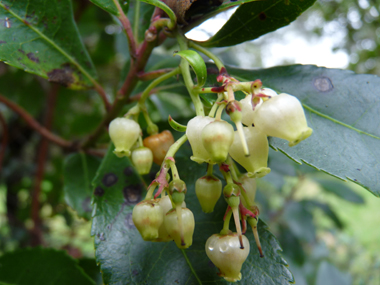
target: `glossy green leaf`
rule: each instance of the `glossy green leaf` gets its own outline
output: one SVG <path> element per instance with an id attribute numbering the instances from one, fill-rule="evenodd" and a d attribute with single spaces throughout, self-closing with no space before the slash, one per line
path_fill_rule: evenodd
<path id="1" fill-rule="evenodd" d="M 21 249 L 7 253 L 0 257 L 0 282 L 21 285 L 39 285 L 44 284 L 65 285 L 69 284 L 74 285 L 95 285 L 94 281 L 89 278 L 78 264 L 78 262 L 71 257 L 64 251 L 59 251 L 52 249 L 37 247 L 33 248 Z"/>
<path id="2" fill-rule="evenodd" d="M 218 277 L 217 270 L 206 256 L 205 249 L 205 243 L 208 237 L 222 229 L 222 219 L 227 205 L 221 198 L 218 202 L 214 212 L 210 214 L 203 213 L 195 195 L 194 182 L 206 173 L 206 168 L 190 161 L 187 157 L 176 157 L 180 177 L 187 183 L 188 190 L 186 196 L 186 206 L 194 212 L 196 223 L 193 245 L 189 249 L 182 251 L 177 248 L 174 242 L 163 243 L 143 241 L 133 224 L 132 217 L 132 209 L 134 204 L 144 197 L 144 189 L 139 178 L 127 158 L 120 159 L 114 156 L 111 147 L 103 162 L 95 179 L 94 213 L 92 233 L 95 237 L 96 259 L 100 263 L 103 274 L 103 279 L 106 284 L 186 284 L 229 284 L 222 278 Z M 250 228 L 246 236 L 250 239 L 251 252 L 242 269 L 243 278 L 240 284 L 288 284 L 294 280 L 279 252 L 281 249 L 276 239 L 268 230 L 265 223 L 259 222 L 259 233 L 265 257 L 261 259 Z M 113 175 L 118 178 L 116 183 L 107 187 L 102 182 L 107 175 Z M 186 143 L 182 151 L 186 151 L 189 147 Z"/>
<path id="3" fill-rule="evenodd" d="M 316 238 L 316 231 L 315 226 L 313 222 L 313 217 L 311 213 L 309 208 L 305 205 L 301 203 L 295 202 L 291 202 L 285 209 L 283 215 L 283 219 L 288 225 L 290 229 L 295 236 L 301 240 L 309 242 L 314 242 Z"/>
<path id="4" fill-rule="evenodd" d="M 168 26 L 169 29 L 174 28 L 174 27 L 177 22 L 177 18 L 175 14 L 171 8 L 163 1 L 157 0 L 135 0 L 138 1 L 144 2 L 146 3 L 154 6 L 160 9 L 166 13 L 170 19 L 171 21 L 169 25 Z"/>
<path id="5" fill-rule="evenodd" d="M 33 116 L 40 115 L 45 105 L 46 100 L 45 93 L 41 85 L 37 80 L 33 79 L 33 75 L 26 73 L 21 70 L 16 70 L 14 73 L 8 72 L 0 76 L 0 86 L 1 94 L 20 106 Z"/>
<path id="6" fill-rule="evenodd" d="M 94 281 L 96 285 L 101 285 L 103 284 L 100 268 L 96 263 L 95 259 L 93 258 L 81 258 L 77 260 L 79 265 L 90 278 Z"/>
<path id="7" fill-rule="evenodd" d="M 184 33 L 189 31 L 193 28 L 198 26 L 205 21 L 210 18 L 215 16 L 220 13 L 228 10 L 229 9 L 236 7 L 242 4 L 261 0 L 240 0 L 238 1 L 233 1 L 235 2 L 230 1 L 226 2 L 219 6 L 215 6 L 211 5 L 208 3 L 201 8 L 200 9 L 199 5 L 195 12 L 191 11 L 187 11 L 186 16 L 186 20 L 189 24 L 185 26 L 183 28 Z"/>
<path id="8" fill-rule="evenodd" d="M 215 35 L 205 42 L 199 42 L 200 45 L 207 47 L 215 47 L 232 46 L 247 41 L 255 39 L 265 34 L 287 25 L 296 19 L 296 18 L 313 4 L 316 0 L 268 0 L 264 1 L 257 1 L 244 4 L 239 7 L 225 24 Z"/>
<path id="9" fill-rule="evenodd" d="M 120 5 L 124 12 L 127 12 L 128 10 L 128 5 L 129 1 L 119 0 L 89 0 L 92 2 L 96 5 L 108 12 L 116 16 L 119 16 L 120 14 L 115 3 L 115 1 L 118 1 Z"/>
<path id="10" fill-rule="evenodd" d="M 205 63 L 201 56 L 196 52 L 192 50 L 185 50 L 174 53 L 174 55 L 178 55 L 186 60 L 190 65 L 195 73 L 197 78 L 197 82 L 196 86 L 198 87 L 202 87 L 206 82 L 207 78 L 207 71 Z"/>
<path id="11" fill-rule="evenodd" d="M 67 157 L 64 162 L 63 174 L 64 178 L 64 191 L 66 203 L 77 212 L 78 216 L 86 218 L 88 221 L 91 217 L 91 205 L 92 187 L 91 183 L 100 164 L 100 160 L 98 158 L 81 153 L 75 153 Z"/>
<path id="12" fill-rule="evenodd" d="M 0 60 L 8 64 L 43 77 L 50 81 L 59 83 L 67 87 L 75 89 L 82 89 L 91 87 L 94 83 L 96 75 L 96 71 L 86 50 L 80 38 L 73 16 L 71 1 L 67 0 L 53 0 L 48 2 L 41 0 L 36 0 L 32 1 L 26 0 L 0 0 L 0 17 L 4 22 L 0 27 Z"/>
<path id="13" fill-rule="evenodd" d="M 349 187 L 342 181 L 333 181 L 335 180 L 318 178 L 314 179 L 323 189 L 336 195 L 341 198 L 356 204 L 364 204 L 364 200 L 363 197 L 357 194 Z"/>
<path id="14" fill-rule="evenodd" d="M 374 75 L 356 74 L 348 70 L 329 69 L 313 66 L 294 65 L 270 68 L 263 70 L 243 70 L 228 68 L 229 73 L 239 80 L 250 81 L 260 78 L 264 85 L 277 91 L 292 94 L 300 100 L 304 108 L 308 124 L 313 129 L 313 133 L 308 139 L 293 147 L 289 147 L 286 141 L 271 137 L 270 142 L 273 148 L 282 152 L 292 159 L 299 163 L 305 163 L 317 169 L 344 180 L 349 180 L 364 187 L 376 196 L 380 196 L 380 139 L 379 118 L 380 100 L 380 78 Z"/>
<path id="15" fill-rule="evenodd" d="M 151 22 L 151 18 L 155 7 L 146 3 L 139 1 L 133 1 L 129 4 L 128 17 L 133 27 L 134 32 L 136 32 L 137 41 L 140 42 L 144 41 L 145 36 L 145 32 L 149 27 Z M 136 4 L 138 3 L 139 11 L 138 9 L 138 14 L 136 14 Z M 137 15 L 139 19 L 137 21 L 135 20 L 136 16 Z M 154 55 L 150 58 L 151 60 L 154 56 Z"/>

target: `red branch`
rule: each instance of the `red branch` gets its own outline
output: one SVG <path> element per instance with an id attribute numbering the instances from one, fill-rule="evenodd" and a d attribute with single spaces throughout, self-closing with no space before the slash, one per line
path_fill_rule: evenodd
<path id="1" fill-rule="evenodd" d="M 2 166 L 2 162 L 5 154 L 6 146 L 7 146 L 9 137 L 8 132 L 8 128 L 5 120 L 1 113 L 0 114 L 0 122 L 2 130 L 2 138 L 0 152 L 0 172 L 1 174 Z"/>
<path id="2" fill-rule="evenodd" d="M 40 208 L 40 202 L 39 204 L 41 189 L 41 182 L 42 182 L 45 170 L 45 164 L 48 152 L 49 141 L 46 137 L 42 137 L 40 143 L 37 154 L 37 167 L 34 184 L 34 188 L 32 192 L 31 217 L 33 221 L 33 227 L 31 231 L 31 245 L 36 246 L 42 244 L 42 222 L 39 216 Z M 44 120 L 44 125 L 47 131 L 51 129 L 53 120 L 59 86 L 55 84 L 53 84 L 47 98 L 46 113 Z"/>
<path id="3" fill-rule="evenodd" d="M 154 70 L 156 71 L 144 72 L 140 72 L 138 75 L 139 80 L 144 81 L 146 81 L 158 78 L 158 77 L 167 73 L 173 70 L 173 68 L 163 68 L 165 69 Z"/>
<path id="4" fill-rule="evenodd" d="M 21 107 L 0 94 L 0 102 L 1 102 L 18 114 L 26 121 L 28 125 L 39 133 L 44 137 L 53 142 L 65 148 L 73 148 L 73 143 L 69 142 L 58 136 L 50 132 L 47 128 L 42 126 L 25 110 Z"/>
<path id="5" fill-rule="evenodd" d="M 134 35 L 132 29 L 131 24 L 129 20 L 125 14 L 118 0 L 114 0 L 114 4 L 115 4 L 119 13 L 119 19 L 123 27 L 127 37 L 129 46 L 129 51 L 131 58 L 132 63 L 135 59 L 136 59 L 137 55 L 136 53 L 137 49 Z"/>

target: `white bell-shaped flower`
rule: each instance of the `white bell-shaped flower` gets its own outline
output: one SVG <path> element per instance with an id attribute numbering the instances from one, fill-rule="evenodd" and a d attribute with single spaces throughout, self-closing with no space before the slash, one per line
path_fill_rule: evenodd
<path id="1" fill-rule="evenodd" d="M 128 156 L 131 154 L 130 150 L 137 140 L 141 132 L 139 124 L 133 120 L 122 117 L 123 118 L 115 118 L 109 125 L 109 134 L 112 141 L 115 147 L 114 153 L 119 157 Z"/>
<path id="2" fill-rule="evenodd" d="M 236 131 L 233 143 L 230 148 L 229 153 L 234 160 L 241 165 L 248 171 L 248 177 L 259 178 L 264 176 L 270 172 L 270 168 L 267 167 L 268 155 L 269 149 L 267 137 L 264 133 L 260 132 L 256 127 L 244 127 L 243 129 L 248 146 L 250 156 L 245 156 L 244 152 L 241 145 L 240 137 Z"/>
<path id="3" fill-rule="evenodd" d="M 242 105 L 242 117 L 241 121 L 244 125 L 248 126 L 252 126 L 254 122 L 253 121 L 253 114 L 254 112 L 252 104 L 252 95 L 248 95 L 243 99 L 239 101 Z M 272 97 L 279 95 L 273 90 L 269 88 L 262 88 L 259 93 L 262 94 Z M 257 109 L 264 102 L 261 98 L 259 104 L 254 108 Z"/>
<path id="4" fill-rule="evenodd" d="M 193 152 L 193 156 L 191 156 L 191 159 L 196 162 L 201 163 L 205 162 L 210 164 L 211 159 L 210 155 L 203 145 L 202 140 L 202 136 L 201 136 L 203 128 L 207 125 L 216 119 L 206 116 L 196 116 L 188 122 L 186 132 L 187 137 L 191 146 Z"/>
<path id="5" fill-rule="evenodd" d="M 257 128 L 268 136 L 278 137 L 289 141 L 289 146 L 293 146 L 297 144 L 308 137 L 312 134 L 312 129 L 308 127 L 304 111 L 300 102 L 295 96 L 283 93 L 279 95 L 267 100 L 258 108 L 254 111 L 253 118 L 254 124 Z"/>

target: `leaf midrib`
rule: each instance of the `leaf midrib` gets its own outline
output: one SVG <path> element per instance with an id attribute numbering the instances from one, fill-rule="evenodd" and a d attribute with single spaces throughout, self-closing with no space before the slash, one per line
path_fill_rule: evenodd
<path id="1" fill-rule="evenodd" d="M 79 71 L 83 73 L 94 85 L 98 85 L 96 81 L 79 63 L 71 56 L 61 48 L 60 48 L 58 44 L 57 44 L 47 36 L 30 24 L 26 25 L 22 17 L 19 16 L 19 15 L 9 8 L 10 9 L 6 9 L 4 4 L 0 3 L 0 7 L 1 7 L 6 11 L 16 18 L 18 20 L 28 27 L 37 34 L 44 40 L 52 46 L 71 62 L 73 64 L 79 69 Z"/>

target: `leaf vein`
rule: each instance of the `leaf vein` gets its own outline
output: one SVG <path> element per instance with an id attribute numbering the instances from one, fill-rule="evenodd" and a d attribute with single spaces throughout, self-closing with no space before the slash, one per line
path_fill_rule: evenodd
<path id="1" fill-rule="evenodd" d="M 378 137 L 372 134 L 365 132 L 354 127 L 338 120 L 333 118 L 318 111 L 312 108 L 305 104 L 302 104 L 304 108 L 317 115 L 324 118 L 329 120 L 335 123 L 340 125 L 357 132 L 360 134 L 366 135 L 376 139 L 380 140 L 380 137 Z"/>

